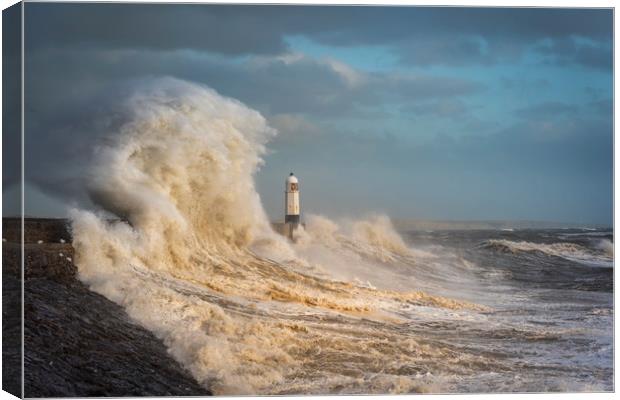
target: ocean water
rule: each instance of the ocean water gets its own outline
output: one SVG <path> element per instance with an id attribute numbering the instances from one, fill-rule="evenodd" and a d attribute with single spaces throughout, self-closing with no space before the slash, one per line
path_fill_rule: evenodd
<path id="1" fill-rule="evenodd" d="M 99 146 L 93 161 L 89 192 L 101 211 L 73 210 L 71 216 L 79 278 L 95 291 L 123 306 L 133 320 L 160 336 L 169 352 L 203 384 L 219 394 L 470 393 L 490 392 L 613 391 L 613 231 L 607 230 L 428 231 L 396 232 L 388 216 L 374 215 L 339 221 L 318 215 L 304 215 L 305 227 L 296 231 L 294 243 L 274 233 L 255 189 L 253 175 L 260 166 L 269 141 L 275 134 L 260 114 L 205 87 L 173 79 L 151 79 L 142 82 L 128 98 L 118 104 L 121 110 L 111 121 L 110 131 L 115 133 Z"/>

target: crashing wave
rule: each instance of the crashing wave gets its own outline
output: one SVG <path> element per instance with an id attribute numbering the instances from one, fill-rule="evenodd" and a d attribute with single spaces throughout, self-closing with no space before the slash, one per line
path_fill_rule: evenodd
<path id="1" fill-rule="evenodd" d="M 402 320 L 394 311 L 407 304 L 453 310 L 482 310 L 482 306 L 416 291 L 407 293 L 375 289 L 373 285 L 330 279 L 313 274 L 314 262 L 303 256 L 318 247 L 331 250 L 340 257 L 341 252 L 385 261 L 416 255 L 397 234 L 386 217 L 349 223 L 344 227 L 323 218 L 310 219 L 295 246 L 272 231 L 255 188 L 253 175 L 262 162 L 266 144 L 276 133 L 259 113 L 206 87 L 170 78 L 140 81 L 130 97 L 122 103 L 124 120 L 115 136 L 99 146 L 90 178 L 91 197 L 102 209 L 122 219 L 111 221 L 108 214 L 79 210 L 70 212 L 79 277 L 93 290 L 124 306 L 130 316 L 162 339 L 174 357 L 217 394 L 280 393 L 295 389 L 287 381 L 313 392 L 331 392 L 365 381 L 364 392 L 407 391 L 417 387 L 405 373 L 385 372 L 384 363 L 412 364 L 416 359 L 444 354 L 440 350 L 419 345 L 410 335 L 397 329 Z M 370 356 L 370 360 L 337 382 L 324 381 L 349 365 Z M 365 321 L 383 321 L 383 325 L 361 323 Z M 336 263 L 328 265 L 332 269 L 345 268 Z M 331 354 L 326 360 L 320 353 Z"/>

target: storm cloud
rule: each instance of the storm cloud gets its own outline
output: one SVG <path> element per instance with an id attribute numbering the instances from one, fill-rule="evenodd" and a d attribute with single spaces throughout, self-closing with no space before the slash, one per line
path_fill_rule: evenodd
<path id="1" fill-rule="evenodd" d="M 303 178 L 305 207 L 316 212 L 339 214 L 381 211 L 403 218 L 512 219 L 538 219 L 607 223 L 611 217 L 612 116 L 611 111 L 612 11 L 597 9 L 267 6 L 27 3 L 26 8 L 26 180 L 35 199 L 27 205 L 32 214 L 54 214 L 67 201 L 92 207 L 84 190 L 85 173 L 97 143 L 114 134 L 119 102 L 138 81 L 148 77 L 169 76 L 204 84 L 261 112 L 280 131 L 257 178 L 265 208 L 275 219 L 280 215 L 282 175 L 293 169 Z M 346 182 L 347 191 L 338 189 Z"/>
<path id="2" fill-rule="evenodd" d="M 262 54 L 280 54 L 290 49 L 283 38 L 287 35 L 306 35 L 322 43 L 337 46 L 388 45 L 407 62 L 443 63 L 487 62 L 510 53 L 519 53 L 528 45 L 543 39 L 551 40 L 553 45 L 547 47 L 547 51 L 565 53 L 556 43 L 569 42 L 576 37 L 608 45 L 611 41 L 612 14 L 608 10 L 592 9 L 478 8 L 389 7 L 303 6 L 205 5 L 111 4 L 39 4 L 29 7 L 26 35 L 38 39 L 25 42 L 30 47 L 57 47 L 74 46 L 111 48 L 138 48 L 158 50 L 183 49 L 205 50 L 227 55 Z M 591 57 L 592 46 L 582 49 L 582 62 Z"/>

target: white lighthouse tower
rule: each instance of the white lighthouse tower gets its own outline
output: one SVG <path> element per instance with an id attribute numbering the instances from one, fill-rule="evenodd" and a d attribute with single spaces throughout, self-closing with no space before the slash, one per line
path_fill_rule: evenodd
<path id="1" fill-rule="evenodd" d="M 291 171 L 290 176 L 286 179 L 285 188 L 285 223 L 289 223 L 295 226 L 300 223 L 300 212 L 299 189 L 299 183 L 297 179 Z"/>

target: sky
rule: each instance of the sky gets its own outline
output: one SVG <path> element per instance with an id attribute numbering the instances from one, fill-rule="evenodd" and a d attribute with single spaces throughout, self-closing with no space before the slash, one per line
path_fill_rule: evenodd
<path id="1" fill-rule="evenodd" d="M 611 225 L 613 212 L 613 116 L 612 112 L 613 14 L 609 9 L 371 7 L 26 3 L 25 32 L 25 99 L 26 215 L 63 216 L 68 205 L 92 207 L 85 192 L 82 173 L 88 166 L 97 138 L 86 130 L 100 91 L 140 77 L 167 76 L 202 83 L 259 111 L 280 134 L 268 145 L 269 151 L 255 180 L 265 208 L 272 220 L 282 219 L 284 180 L 292 170 L 300 179 L 302 213 L 351 217 L 383 212 L 393 218 L 445 220 L 529 220 Z M 5 191 L 15 186 L 16 178 L 4 177 Z M 10 214 L 12 205 L 5 203 L 4 214 Z"/>

